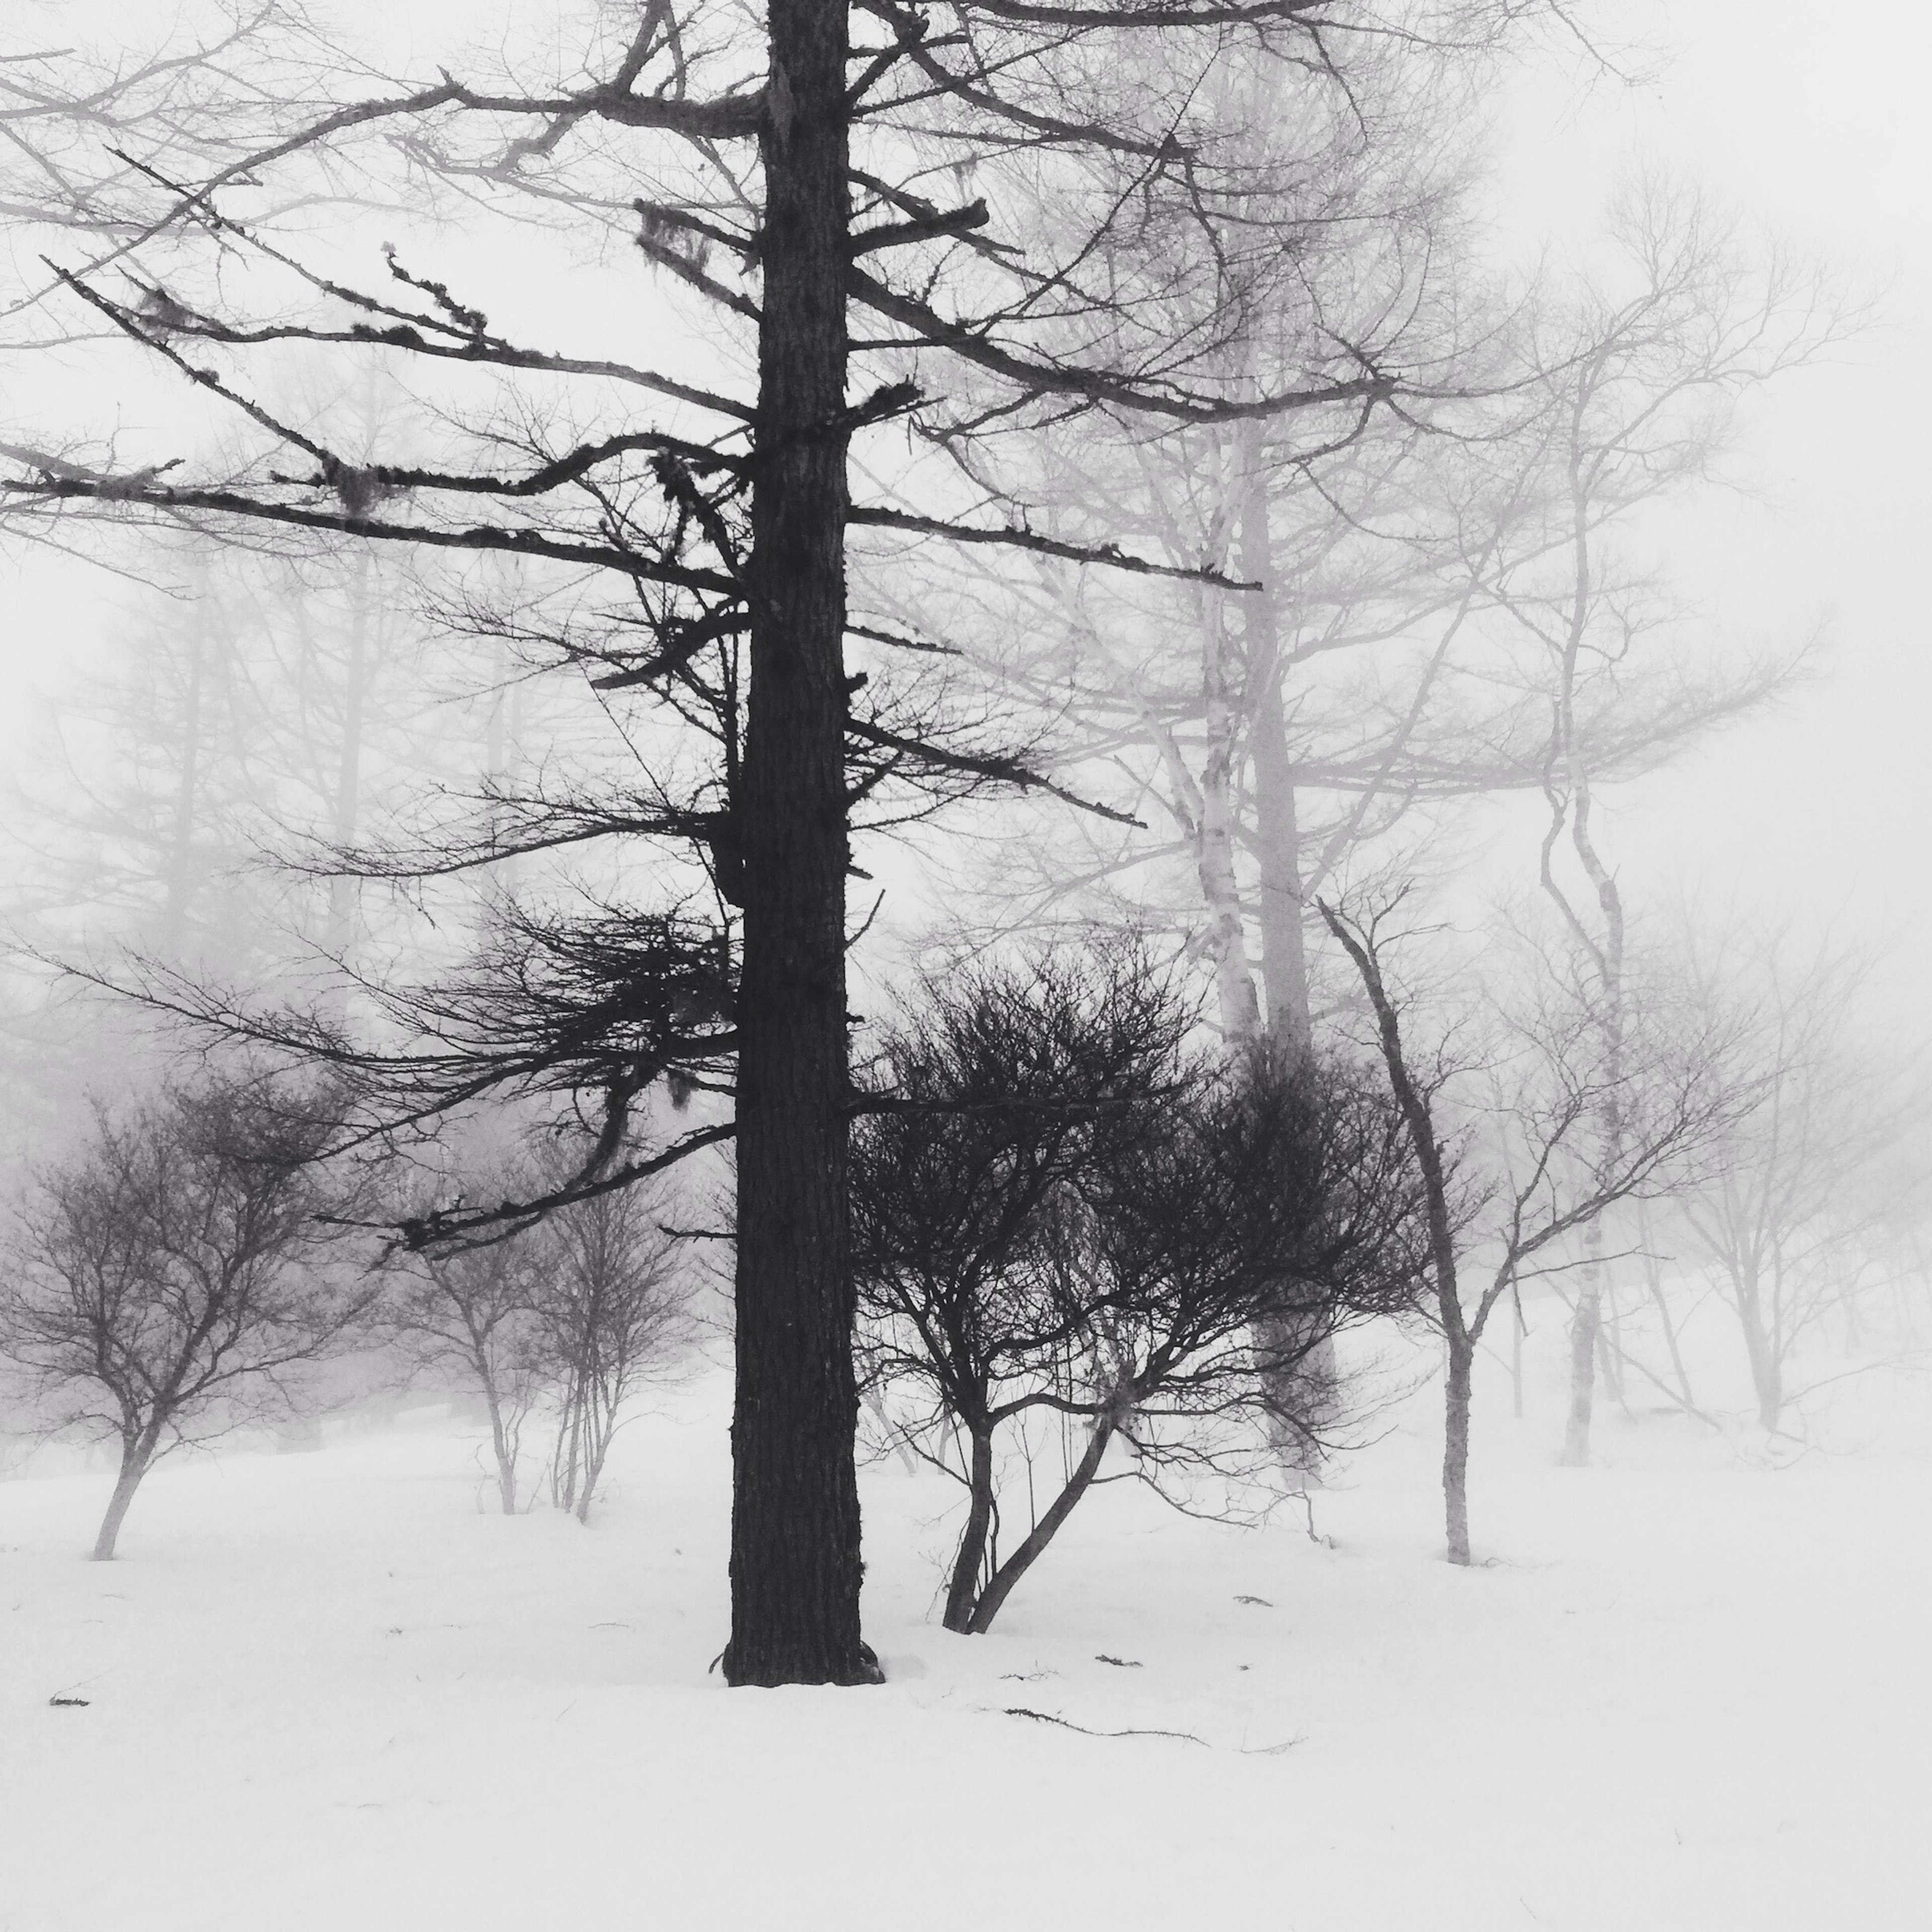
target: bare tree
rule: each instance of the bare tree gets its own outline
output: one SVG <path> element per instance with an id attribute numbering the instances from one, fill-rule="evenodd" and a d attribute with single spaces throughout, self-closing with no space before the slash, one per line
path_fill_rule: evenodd
<path id="1" fill-rule="evenodd" d="M 1078 422 L 1054 443 L 1054 483 L 1076 508 L 1096 502 L 1151 555 L 1210 558 L 1265 589 L 1240 595 L 1202 581 L 1136 587 L 1134 603 L 1040 559 L 1037 593 L 988 598 L 1054 641 L 1024 667 L 1023 686 L 1059 720 L 1051 767 L 1074 788 L 1122 803 L 1147 825 L 1088 820 L 1084 836 L 1043 838 L 1032 878 L 1000 854 L 994 892 L 1010 920 L 1077 917 L 1108 899 L 1173 920 L 1213 978 L 1224 1034 L 1306 1044 L 1314 1029 L 1306 909 L 1352 856 L 1380 848 L 1414 812 L 1484 794 L 1542 792 L 1551 814 L 1542 878 L 1604 979 L 1605 1024 L 1617 1027 L 1625 916 L 1597 815 L 1603 788 L 1640 774 L 1777 692 L 1802 652 L 1732 664 L 1690 640 L 1677 609 L 1612 544 L 1617 532 L 1672 494 L 1712 478 L 1737 396 L 1814 356 L 1847 325 L 1818 272 L 1775 253 L 1754 256 L 1735 227 L 1695 198 L 1647 182 L 1622 196 L 1604 246 L 1567 296 L 1555 287 L 1478 326 L 1495 390 L 1486 421 L 1450 440 L 1391 419 L 1313 456 L 1259 420 L 1191 427 L 1158 439 Z M 1444 260 L 1454 256 L 1456 184 L 1453 156 L 1424 113 L 1411 132 L 1435 152 L 1382 143 L 1366 157 L 1373 192 L 1408 190 L 1406 228 Z M 1300 311 L 1264 278 L 1229 290 L 1237 348 L 1256 366 L 1275 360 Z M 1583 1456 L 1604 1280 L 1593 1264 L 1580 1277 L 1570 1456 Z M 1319 248 L 1297 256 L 1295 275 L 1320 284 Z M 1448 362 L 1466 315 L 1437 334 Z M 1312 191 L 1340 196 L 1338 169 Z M 1580 902 L 1561 860 L 1582 873 Z"/>
<path id="2" fill-rule="evenodd" d="M 42 1173 L 12 1234 L 13 1274 L 0 1313 L 0 1346 L 39 1385 L 58 1425 L 95 1429 L 119 1442 L 120 1469 L 93 1554 L 112 1558 L 122 1523 L 140 1484 L 161 1454 L 284 1405 L 278 1377 L 337 1348 L 368 1308 L 374 1290 L 342 1268 L 317 1214 L 337 1202 L 316 1168 L 334 1124 L 326 1093 L 297 1094 L 244 1076 L 172 1087 L 121 1119 L 100 1113 L 91 1137 L 70 1161 Z"/>
<path id="3" fill-rule="evenodd" d="M 1357 970 L 1373 1022 L 1374 1039 L 1419 1168 L 1426 1209 L 1430 1295 L 1447 1354 L 1444 1480 L 1448 1561 L 1470 1564 L 1467 1474 L 1476 1350 L 1496 1309 L 1531 1280 L 1577 1265 L 1566 1247 L 1617 1204 L 1676 1186 L 1688 1164 L 1720 1132 L 1736 1099 L 1724 1078 L 1724 1034 L 1696 1022 L 1624 1030 L 1612 1054 L 1591 976 L 1561 955 L 1532 955 L 1532 976 L 1501 1010 L 1491 1040 L 1458 1053 L 1416 1046 L 1413 1004 L 1389 985 L 1388 955 L 1401 938 L 1390 927 L 1401 895 L 1376 911 L 1352 914 L 1322 902 L 1323 920 Z M 1594 1140 L 1593 1124 L 1614 1106 L 1623 1128 L 1610 1156 Z M 1480 1257 L 1483 1276 L 1472 1290 L 1463 1285 L 1472 1251 Z"/>
<path id="4" fill-rule="evenodd" d="M 381 1311 L 381 1324 L 418 1365 L 456 1369 L 482 1394 L 489 1422 L 500 1502 L 504 1514 L 515 1514 L 520 1492 L 519 1464 L 524 1428 L 547 1382 L 536 1314 L 548 1258 L 533 1237 L 523 1235 L 446 1254 L 410 1257 L 394 1267 Z"/>
<path id="5" fill-rule="evenodd" d="M 1648 716 L 1652 762 L 1702 731 L 1749 712 L 1787 684 L 1804 658 L 1804 644 L 1738 664 L 1686 650 L 1688 624 L 1668 590 L 1631 559 L 1630 525 L 1694 485 L 1714 480 L 1740 396 L 1814 358 L 1846 332 L 1852 318 L 1819 270 L 1774 249 L 1753 250 L 1734 221 L 1697 196 L 1653 179 L 1634 182 L 1612 213 L 1604 260 L 1580 272 L 1571 305 L 1548 322 L 1543 410 L 1524 440 L 1528 475 L 1513 556 L 1496 574 L 1494 606 L 1523 656 L 1517 676 L 1546 706 L 1548 735 L 1538 763 L 1549 816 L 1539 858 L 1542 886 L 1592 964 L 1612 1072 L 1628 1013 L 1628 907 L 1601 832 L 1602 788 L 1628 770 L 1631 722 Z M 1600 1222 L 1592 1222 L 1575 1296 L 1564 1462 L 1587 1462 L 1606 1280 Z M 1612 1077 L 1594 1130 L 1608 1170 L 1618 1166 L 1622 1133 Z"/>
<path id="6" fill-rule="evenodd" d="M 250 426 L 252 458 L 210 472 L 16 431 L 4 436 L 8 513 L 238 520 L 521 560 L 548 575 L 570 659 L 668 719 L 727 718 L 699 779 L 668 754 L 576 836 L 669 843 L 659 919 L 707 892 L 742 961 L 734 1034 L 739 1200 L 731 1682 L 864 1682 L 878 1673 L 859 1631 L 860 1550 L 844 1175 L 849 1108 L 844 895 L 855 810 L 909 776 L 1028 782 L 1024 761 L 896 698 L 890 670 L 939 639 L 875 635 L 848 607 L 848 533 L 1036 548 L 1047 539 L 980 520 L 949 490 L 920 512 L 852 500 L 848 456 L 854 439 L 912 416 L 940 439 L 1084 409 L 1184 422 L 1299 416 L 1326 442 L 1403 388 L 1400 307 L 1334 318 L 1287 382 L 1236 388 L 1217 359 L 1217 242 L 1272 254 L 1285 238 L 1240 226 L 1255 176 L 1196 104 L 1228 51 L 1297 63 L 1346 99 L 1348 55 L 1398 32 L 1479 37 L 1516 13 L 1501 2 L 1346 11 L 1310 0 L 1198 0 L 1120 8 L 959 0 L 946 29 L 896 0 L 770 0 L 758 32 L 730 7 L 647 3 L 603 12 L 573 52 L 485 74 L 458 58 L 428 78 L 348 86 L 245 158 L 211 170 L 150 161 L 154 242 L 58 271 L 62 296 Z M 755 392 L 726 395 L 698 370 L 518 340 L 430 270 L 394 257 L 370 286 L 276 214 L 275 195 L 362 163 L 372 193 L 396 191 L 399 157 L 412 200 L 447 188 L 468 221 L 536 217 L 645 260 L 757 364 Z M 248 358 L 291 341 L 314 350 L 514 374 L 532 406 L 468 422 L 458 457 L 350 461 L 322 426 L 281 419 L 250 392 Z M 610 1116 L 578 1192 L 610 1181 L 635 1072 L 600 1095 Z M 1001 239 L 1049 202 L 1079 212 L 1073 240 L 1048 254 Z M 1133 567 L 1107 538 L 1060 546 L 1072 560 Z M 971 200 L 931 199 L 968 176 Z"/>
<path id="7" fill-rule="evenodd" d="M 1007 1388 L 1016 1380 L 1038 1399 L 1040 1371 L 1078 1348 L 1078 1306 L 1053 1290 L 1065 1272 L 1054 1209 L 1077 1173 L 1094 1163 L 1097 1136 L 1144 1131 L 1146 1103 L 1174 1084 L 1188 1011 L 1138 951 L 1116 947 L 1095 956 L 1036 955 L 1018 967 L 939 975 L 880 1044 L 872 1072 L 878 1098 L 854 1128 L 852 1177 L 854 1251 L 866 1386 L 876 1390 L 902 1384 L 922 1396 L 920 1435 L 938 1418 L 966 1441 L 957 1471 L 925 1440 L 920 1450 L 968 1484 L 970 1505 L 947 1594 L 946 1628 L 968 1630 L 997 1537 L 994 1468 L 996 1432 L 1030 1403 Z"/>
<path id="8" fill-rule="evenodd" d="M 1132 1451 L 1131 1475 L 1162 1490 L 1200 1474 L 1258 1475 L 1283 1424 L 1318 1431 L 1320 1415 L 1280 1414 L 1270 1396 L 1308 1385 L 1282 1350 L 1312 1351 L 1352 1323 L 1408 1307 L 1417 1285 L 1408 1166 L 1398 1123 L 1332 1070 L 1256 1050 L 1238 1064 L 1183 1054 L 1177 1034 L 1186 1010 L 1132 953 L 1117 953 L 1103 967 L 1046 962 L 939 982 L 880 1057 L 887 1088 L 854 1138 L 854 1212 L 866 1359 L 871 1377 L 914 1393 L 922 1412 L 910 1435 L 920 1451 L 967 1486 L 968 1508 L 947 1587 L 946 1628 L 982 1633 L 1102 1473 L 1111 1445 Z M 1032 1460 L 1029 1424 L 1043 1418 L 1064 1436 L 1063 1483 L 1008 1551 L 1000 1550 L 1002 1448 Z"/>
<path id="9" fill-rule="evenodd" d="M 676 1374 L 695 1334 L 690 1309 L 693 1283 L 680 1259 L 680 1240 L 657 1222 L 659 1206 L 653 1190 L 641 1187 L 601 1195 L 561 1210 L 532 1240 L 538 1244 L 541 1278 L 536 1298 L 538 1358 L 544 1366 L 558 1403 L 558 1432 L 552 1462 L 552 1491 L 558 1505 L 586 1522 L 608 1451 L 628 1406 L 644 1387 Z"/>
<path id="10" fill-rule="evenodd" d="M 1730 1076 L 1742 1101 L 1696 1183 L 1679 1194 L 1676 1219 L 1685 1258 L 1706 1268 L 1735 1318 L 1746 1356 L 1759 1424 L 1774 1432 L 1809 1388 L 1792 1386 L 1791 1366 L 1832 1312 L 1846 1309 L 1883 1270 L 1886 1221 L 1924 1190 L 1924 1176 L 1886 1158 L 1910 1143 L 1909 1126 L 1920 1104 L 1910 1090 L 1911 1066 L 1860 1037 L 1864 964 L 1855 955 L 1822 944 L 1806 957 L 1786 934 L 1737 925 L 1707 944 L 1696 966 L 1696 995 L 1712 1023 L 1734 1028 Z"/>

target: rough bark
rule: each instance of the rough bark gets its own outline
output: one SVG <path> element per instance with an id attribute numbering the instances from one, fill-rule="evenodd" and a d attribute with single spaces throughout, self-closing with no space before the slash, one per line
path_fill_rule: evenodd
<path id="1" fill-rule="evenodd" d="M 1206 746 L 1198 787 L 1199 806 L 1196 833 L 1197 876 L 1208 916 L 1206 941 L 1214 962 L 1224 1031 L 1231 1040 L 1250 1040 L 1259 1032 L 1262 1019 L 1246 945 L 1245 925 L 1236 868 L 1234 789 L 1240 718 L 1232 648 L 1226 625 L 1227 593 L 1213 592 L 1204 598 L 1202 614 L 1203 732 Z"/>
<path id="2" fill-rule="evenodd" d="M 847 11 L 843 0 L 774 0 L 769 13 L 771 109 L 761 141 L 766 184 L 751 593 L 751 675 L 746 745 L 730 859 L 742 867 L 743 929 L 737 1106 L 738 1198 L 731 1631 L 723 1668 L 733 1684 L 868 1682 L 878 1672 L 860 1630 L 860 1520 L 854 1462 L 857 1411 L 845 1204 L 848 1064 L 844 952 L 844 881 L 848 860 L 843 758 L 844 528 L 847 508 L 844 308 L 850 212 L 847 182 Z"/>

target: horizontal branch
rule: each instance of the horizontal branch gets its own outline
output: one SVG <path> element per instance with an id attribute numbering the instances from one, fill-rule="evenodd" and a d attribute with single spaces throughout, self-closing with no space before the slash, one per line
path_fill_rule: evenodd
<path id="1" fill-rule="evenodd" d="M 849 251 L 854 260 L 869 252 L 944 237 L 952 237 L 985 226 L 990 221 L 990 210 L 982 197 L 962 206 L 902 222 L 890 223 L 860 231 L 851 237 Z"/>
<path id="2" fill-rule="evenodd" d="M 883 748 L 896 750 L 942 770 L 955 771 L 1023 788 L 1042 790 L 1079 808 L 1118 824 L 1145 830 L 1143 822 L 1126 813 L 1078 796 L 1010 757 L 956 752 L 895 734 L 876 724 L 848 716 L 845 728 L 849 734 Z"/>
<path id="3" fill-rule="evenodd" d="M 620 455 L 643 452 L 675 455 L 687 464 L 737 470 L 743 467 L 739 459 L 720 454 L 701 445 L 658 432 L 640 431 L 615 435 L 596 443 L 584 445 L 547 462 L 521 478 L 467 475 L 380 464 L 351 466 L 337 463 L 314 480 L 318 485 L 340 489 L 350 478 L 382 491 L 420 490 L 452 494 L 484 494 L 518 500 L 541 495 L 580 478 L 596 467 Z"/>
<path id="4" fill-rule="evenodd" d="M 1026 388 L 1043 393 L 1079 396 L 1137 413 L 1160 416 L 1177 422 L 1204 424 L 1272 417 L 1346 402 L 1376 404 L 1394 397 L 1398 386 L 1393 378 L 1374 375 L 1239 400 L 1158 390 L 1129 375 L 1034 361 L 1003 348 L 985 333 L 943 316 L 926 303 L 892 289 L 855 264 L 848 272 L 848 290 L 860 303 L 911 332 L 925 344 L 946 349 Z"/>
<path id="5" fill-rule="evenodd" d="M 490 1228 L 514 1233 L 552 1212 L 620 1190 L 662 1172 L 710 1147 L 735 1138 L 735 1121 L 696 1130 L 650 1159 L 632 1162 L 594 1179 L 579 1178 L 551 1191 L 521 1201 L 505 1200 L 493 1208 L 440 1210 L 393 1222 L 358 1220 L 324 1215 L 317 1218 L 331 1224 L 374 1232 L 394 1231 L 405 1250 L 412 1252 L 454 1244 L 484 1246 L 485 1242 L 466 1240 L 466 1238 Z"/>
<path id="6" fill-rule="evenodd" d="M 0 443 L 0 455 L 43 472 L 37 481 L 0 478 L 0 496 L 40 500 L 91 500 L 170 512 L 200 512 L 292 527 L 436 548 L 520 555 L 613 572 L 630 578 L 717 595 L 735 595 L 738 586 L 728 577 L 707 571 L 653 562 L 632 552 L 606 546 L 562 541 L 535 530 L 487 525 L 458 530 L 396 523 L 347 512 L 328 512 L 273 502 L 229 490 L 172 488 L 158 483 L 159 469 L 114 477 L 91 472 L 42 452 Z"/>
<path id="7" fill-rule="evenodd" d="M 982 14 L 1008 22 L 1076 28 L 1187 28 L 1269 22 L 1333 27 L 1342 24 L 1327 16 L 1333 0 L 1174 0 L 1120 7 L 1079 7 L 1036 4 L 1034 0 L 952 0 L 960 12 Z"/>
<path id="8" fill-rule="evenodd" d="M 876 506 L 854 506 L 848 512 L 848 524 L 903 530 L 964 544 L 1000 544 L 1085 564 L 1102 565 L 1132 573 L 1204 583 L 1226 589 L 1256 591 L 1264 587 L 1261 583 L 1230 578 L 1206 566 L 1197 568 L 1163 564 L 1123 551 L 1114 544 L 1085 545 L 1070 543 L 1023 529 L 988 529 Z"/>

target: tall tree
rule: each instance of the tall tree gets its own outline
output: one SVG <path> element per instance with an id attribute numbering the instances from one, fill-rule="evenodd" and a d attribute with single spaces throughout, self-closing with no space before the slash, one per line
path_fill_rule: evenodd
<path id="1" fill-rule="evenodd" d="M 152 240 L 58 274 L 64 293 L 242 420 L 257 441 L 250 461 L 213 470 L 10 432 L 1 492 L 15 514 L 78 506 L 141 518 L 237 520 L 524 560 L 578 608 L 553 629 L 614 688 L 704 709 L 716 759 L 695 792 L 662 764 L 646 796 L 574 834 L 680 840 L 720 902 L 704 932 L 662 914 L 628 983 L 660 964 L 688 980 L 734 942 L 741 951 L 730 1028 L 705 1046 L 734 1058 L 739 1196 L 731 1682 L 864 1682 L 877 1671 L 862 1639 L 844 1171 L 848 1116 L 844 893 L 854 806 L 908 778 L 1025 778 L 1006 747 L 964 742 L 848 668 L 847 539 L 855 526 L 1039 550 L 1045 539 L 964 518 L 955 492 L 922 513 L 850 501 L 848 451 L 861 430 L 913 415 L 938 438 L 986 421 L 1094 410 L 1184 424 L 1302 416 L 1326 440 L 1401 388 L 1400 319 L 1372 308 L 1321 337 L 1288 381 L 1237 385 L 1218 356 L 1221 250 L 1278 251 L 1290 238 L 1240 224 L 1256 176 L 1194 104 L 1228 53 L 1299 62 L 1346 97 L 1350 54 L 1396 31 L 1486 33 L 1513 10 L 1476 4 L 1377 10 L 1299 0 L 1173 0 L 1123 9 L 1002 0 L 948 0 L 942 16 L 890 0 L 770 0 L 756 36 L 732 8 L 650 1 L 599 10 L 568 64 L 476 80 L 456 58 L 432 81 L 348 92 L 245 159 L 189 180 L 154 166 Z M 572 222 L 590 246 L 620 238 L 703 306 L 706 332 L 752 339 L 755 392 L 722 393 L 712 355 L 645 366 L 626 353 L 551 352 L 393 253 L 387 282 L 364 285 L 353 240 L 274 219 L 276 190 L 359 166 L 374 181 L 395 160 L 424 192 L 446 184 L 469 215 Z M 322 425 L 286 422 L 263 406 L 241 370 L 251 351 L 291 343 L 520 376 L 527 407 L 469 423 L 459 451 L 349 460 Z M 607 1123 L 569 1194 L 614 1184 L 630 1103 L 666 1066 L 661 1027 L 648 1051 L 582 1049 L 582 1027 L 570 1034 Z M 1008 236 L 1051 203 L 1079 215 L 1071 245 L 1022 250 Z M 1059 544 L 1070 560 L 1126 563 L 1111 544 Z M 469 1094 L 532 1076 L 515 1055 Z M 586 585 L 602 580 L 630 601 L 596 612 Z M 602 999 L 607 1043 L 632 1010 Z M 970 178 L 970 200 L 932 198 Z"/>

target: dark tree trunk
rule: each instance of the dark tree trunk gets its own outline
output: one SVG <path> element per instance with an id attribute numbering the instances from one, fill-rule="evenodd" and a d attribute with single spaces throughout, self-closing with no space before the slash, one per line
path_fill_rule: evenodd
<path id="1" fill-rule="evenodd" d="M 1473 1342 L 1461 1348 L 1450 1342 L 1445 1409 L 1445 1440 L 1443 1476 L 1448 1560 L 1451 1564 L 1466 1567 L 1471 1563 L 1467 1496 L 1467 1479 L 1472 1386 Z"/>
<path id="2" fill-rule="evenodd" d="M 1011 1558 L 1001 1565 L 976 1603 L 967 1628 L 971 1634 L 982 1634 L 989 1628 L 1011 1592 L 1042 1552 L 1094 1481 L 1114 1432 L 1113 1423 L 1103 1418 L 1095 1423 L 1084 1454 L 1062 1490 Z"/>
<path id="3" fill-rule="evenodd" d="M 746 747 L 729 860 L 741 866 L 743 934 L 737 1110 L 738 1200 L 731 1634 L 723 1660 L 727 1680 L 737 1684 L 867 1682 L 878 1675 L 860 1630 L 860 1546 L 854 1451 L 858 1403 L 851 1354 L 854 1293 L 848 1268 L 845 1193 L 848 1075 L 843 886 L 848 860 L 844 764 L 844 530 L 847 502 L 844 395 L 848 228 L 845 0 L 773 0 L 770 9 L 771 118 L 764 139 L 763 299 L 751 573 L 751 676 Z"/>
<path id="4" fill-rule="evenodd" d="M 968 1515 L 953 1567 L 943 1622 L 947 1630 L 963 1633 L 970 1630 L 980 1572 L 985 1561 L 992 1516 L 992 1439 L 990 1431 L 974 1432 L 971 1438 Z"/>
<path id="5" fill-rule="evenodd" d="M 154 1431 L 144 1431 L 138 1438 L 124 1442 L 116 1485 L 96 1538 L 92 1559 L 97 1561 L 112 1561 L 123 1521 L 136 1492 L 152 1461 L 158 1436 Z"/>

